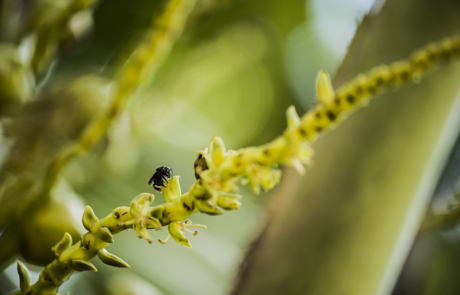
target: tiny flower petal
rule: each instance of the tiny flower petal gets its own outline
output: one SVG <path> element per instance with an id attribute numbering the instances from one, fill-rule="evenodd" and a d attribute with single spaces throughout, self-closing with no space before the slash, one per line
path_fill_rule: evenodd
<path id="1" fill-rule="evenodd" d="M 221 215 L 224 213 L 209 202 L 209 200 L 197 200 L 196 203 L 198 210 L 209 215 Z"/>
<path id="2" fill-rule="evenodd" d="M 174 198 L 180 197 L 181 195 L 181 190 L 179 182 L 179 176 L 174 176 L 174 177 L 169 179 L 168 184 L 169 187 Z"/>
<path id="3" fill-rule="evenodd" d="M 210 154 L 213 161 L 216 166 L 220 165 L 223 161 L 226 155 L 226 148 L 224 143 L 221 137 L 216 136 L 211 143 L 210 148 Z"/>
<path id="4" fill-rule="evenodd" d="M 242 204 L 238 201 L 243 197 L 241 195 L 233 194 L 220 194 L 217 200 L 217 205 L 223 209 L 226 210 L 234 210 L 238 209 L 241 205 Z"/>
<path id="5" fill-rule="evenodd" d="M 334 89 L 333 89 L 329 75 L 325 71 L 321 71 L 319 74 L 317 84 L 318 98 L 319 102 L 323 104 L 328 105 L 332 104 L 335 94 Z"/>
<path id="6" fill-rule="evenodd" d="M 290 106 L 287 110 L 286 112 L 287 118 L 287 122 L 288 128 L 293 127 L 295 127 L 299 125 L 300 121 L 299 117 L 296 111 L 294 106 Z"/>
<path id="7" fill-rule="evenodd" d="M 188 238 L 185 237 L 181 230 L 181 224 L 179 221 L 175 221 L 175 222 L 170 223 L 168 227 L 169 232 L 174 240 L 180 244 L 190 248 L 192 248 L 192 247 L 188 239 Z"/>

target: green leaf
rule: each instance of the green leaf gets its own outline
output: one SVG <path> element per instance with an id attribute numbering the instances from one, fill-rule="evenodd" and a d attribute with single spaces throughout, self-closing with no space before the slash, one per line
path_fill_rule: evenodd
<path id="1" fill-rule="evenodd" d="M 121 268 L 130 268 L 130 266 L 124 261 L 120 258 L 110 253 L 105 249 L 104 248 L 98 251 L 98 256 L 102 262 L 108 265 Z"/>

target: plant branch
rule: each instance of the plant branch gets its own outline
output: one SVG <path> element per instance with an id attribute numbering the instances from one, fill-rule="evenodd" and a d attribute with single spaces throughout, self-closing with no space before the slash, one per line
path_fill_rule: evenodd
<path id="1" fill-rule="evenodd" d="M 37 75 L 43 73 L 49 64 L 49 63 L 58 50 L 59 44 L 68 34 L 68 23 L 70 18 L 77 12 L 95 5 L 99 0 L 74 0 L 74 2 L 65 9 L 56 19 L 52 19 L 52 21 L 42 24 L 41 27 L 36 28 L 36 40 L 35 49 L 32 57 L 31 66 L 36 76 Z"/>
<path id="2" fill-rule="evenodd" d="M 387 294 L 401 261 L 418 225 L 416 220 L 423 212 L 423 207 L 443 160 L 443 156 L 449 148 L 450 140 L 443 131 L 448 127 L 456 128 L 451 118 L 456 115 L 453 106 L 458 93 L 458 66 L 445 66 L 418 85 L 387 94 L 384 99 L 373 102 L 370 107 L 353 116 L 335 132 L 315 143 L 315 166 L 308 169 L 306 177 L 300 178 L 291 175 L 282 181 L 289 190 L 278 190 L 269 223 L 245 263 L 234 290 L 234 294 Z M 357 86 L 348 88 L 350 78 L 357 82 L 370 75 L 356 75 L 376 65 L 399 59 L 422 45 L 447 35 L 458 33 L 458 19 L 452 9 L 459 6 L 451 1 L 432 2 L 426 1 L 387 1 L 380 14 L 367 16 L 358 30 L 346 58 L 334 79 L 334 85 L 341 86 L 336 92 L 341 101 L 347 103 L 348 94 L 356 96 Z M 391 68 L 402 69 L 415 60 L 415 56 L 430 53 L 430 44 L 425 49 Z M 410 75 L 404 74 L 406 82 L 412 82 Z M 442 40 L 434 45 L 440 46 Z M 419 81 L 416 73 L 415 82 Z"/>
<path id="3" fill-rule="evenodd" d="M 173 44 L 182 32 L 187 17 L 193 7 L 194 1 L 170 0 L 162 14 L 154 20 L 152 30 L 139 45 L 119 74 L 118 81 L 111 104 L 105 112 L 86 127 L 78 142 L 64 148 L 54 157 L 46 170 L 43 181 L 35 184 L 26 193 L 29 197 L 21 198 L 17 197 L 1 200 L 11 202 L 0 209 L 1 214 L 0 225 L 10 221 L 13 213 L 17 216 L 23 216 L 22 213 L 42 202 L 48 196 L 58 177 L 60 172 L 66 163 L 79 154 L 93 147 L 107 131 L 113 121 L 124 107 L 126 103 L 138 86 L 144 74 L 152 72 L 152 66 L 157 67 L 170 50 Z M 10 211 L 12 207 L 17 208 L 14 213 Z"/>
<path id="4" fill-rule="evenodd" d="M 88 231 L 74 246 L 68 233 L 53 249 L 57 258 L 43 270 L 37 283 L 31 286 L 27 284 L 27 276 L 20 265 L 22 294 L 55 294 L 60 286 L 75 271 L 97 270 L 89 261 L 97 255 L 104 263 L 118 267 L 130 267 L 122 260 L 103 249 L 113 241 L 113 235 L 132 227 L 139 237 L 152 242 L 148 229 L 160 230 L 164 226 L 168 226 L 170 236 L 159 242 L 164 243 L 171 237 L 179 243 L 191 248 L 191 244 L 183 232 L 197 234 L 186 227 L 206 227 L 202 225 L 193 225 L 187 218 L 196 213 L 200 212 L 212 215 L 223 214 L 219 207 L 225 210 L 239 209 L 241 196 L 236 194 L 238 185 L 249 184 L 254 193 L 271 189 L 278 183 L 281 175 L 279 165 L 289 165 L 297 169 L 300 173 L 304 172 L 303 164 L 309 164 L 313 155 L 310 144 L 326 131 L 334 128 L 351 112 L 364 105 L 376 94 L 412 81 L 419 82 L 422 76 L 433 65 L 456 58 L 460 55 L 460 41 L 458 37 L 452 37 L 426 46 L 412 55 L 409 59 L 374 68 L 366 74 L 360 75 L 335 91 L 326 72 L 321 72 L 318 81 L 318 104 L 300 119 L 292 106 L 287 110 L 288 126 L 282 136 L 267 144 L 257 147 L 250 147 L 234 151 L 227 151 L 223 142 L 218 136 L 214 138 L 209 148 L 199 152 L 198 158 L 195 164 L 198 178 L 188 193 L 181 194 L 178 177 L 170 178 L 162 189 L 163 194 L 167 202 L 155 207 L 149 206 L 153 199 L 153 194 L 144 193 L 134 198 L 129 207 L 118 207 L 111 214 L 100 220 L 94 214 L 90 207 L 86 208 L 82 221 Z M 152 57 L 156 57 L 159 39 L 172 40 L 167 37 L 169 21 L 178 20 L 177 16 L 173 17 L 178 7 L 188 12 L 181 14 L 181 26 L 169 26 L 173 28 L 181 28 L 186 14 L 191 10 L 183 8 L 184 2 L 172 0 L 158 23 L 160 30 L 146 41 L 130 60 L 121 75 L 119 87 L 112 106 L 101 120 L 97 121 L 86 129 L 79 143 L 59 154 L 50 166 L 46 175 L 44 190 L 48 190 L 53 186 L 56 176 L 64 164 L 79 153 L 90 148 L 102 133 L 106 132 L 110 123 L 138 84 L 143 70 Z M 171 35 L 177 36 L 177 31 L 172 30 Z"/>

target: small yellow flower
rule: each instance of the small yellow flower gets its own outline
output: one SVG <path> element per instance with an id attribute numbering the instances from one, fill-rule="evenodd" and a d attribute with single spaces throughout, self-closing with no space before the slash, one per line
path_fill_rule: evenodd
<path id="1" fill-rule="evenodd" d="M 217 199 L 217 205 L 221 208 L 225 210 L 234 210 L 238 209 L 241 205 L 242 204 L 238 201 L 243 197 L 241 195 L 235 194 L 223 193 L 225 194 L 220 194 Z"/>
<path id="2" fill-rule="evenodd" d="M 210 148 L 210 154 L 213 161 L 216 166 L 220 165 L 223 161 L 226 155 L 226 150 L 225 145 L 221 137 L 217 136 L 216 135 L 211 143 Z"/>
<path id="3" fill-rule="evenodd" d="M 159 239 L 160 243 L 164 244 L 168 241 L 171 236 L 174 240 L 180 244 L 190 248 L 192 248 L 192 246 L 189 241 L 185 236 L 183 233 L 184 232 L 192 233 L 193 235 L 197 235 L 198 231 L 196 230 L 193 232 L 187 229 L 187 227 L 208 228 L 204 225 L 194 224 L 192 224 L 190 220 L 186 220 L 183 222 L 178 221 L 172 222 L 170 223 L 168 227 L 169 233 L 168 237 L 164 240 Z"/>
<path id="4" fill-rule="evenodd" d="M 152 229 L 161 230 L 162 226 L 158 219 L 154 218 L 149 214 L 150 204 L 154 199 L 153 194 L 147 193 L 142 193 L 132 200 L 130 204 L 130 214 L 134 218 L 126 222 L 119 224 L 122 226 L 132 225 L 134 230 L 140 238 L 144 239 L 151 243 L 153 242 L 150 236 L 147 231 L 147 229 Z"/>
<path id="5" fill-rule="evenodd" d="M 179 176 L 175 176 L 173 177 L 168 179 L 168 182 L 166 186 L 161 186 L 161 190 L 166 201 L 167 202 L 171 202 L 176 198 L 181 196 L 181 189 L 179 183 Z"/>

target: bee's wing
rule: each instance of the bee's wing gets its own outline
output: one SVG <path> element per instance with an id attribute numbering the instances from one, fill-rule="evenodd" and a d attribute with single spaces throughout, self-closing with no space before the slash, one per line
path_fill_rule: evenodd
<path id="1" fill-rule="evenodd" d="M 149 181 L 148 184 L 151 185 L 154 180 L 154 174 Z"/>

